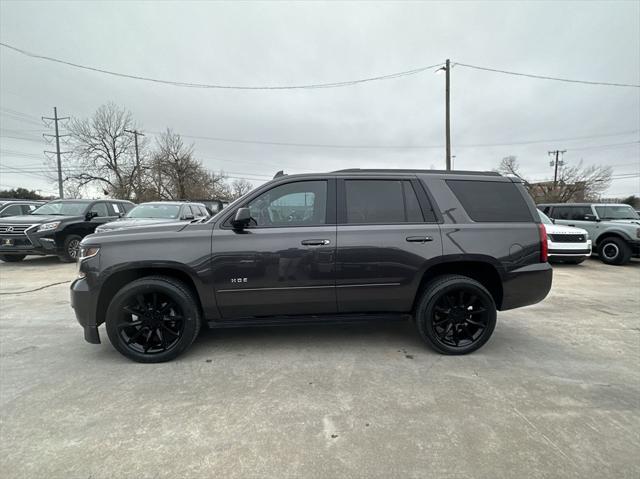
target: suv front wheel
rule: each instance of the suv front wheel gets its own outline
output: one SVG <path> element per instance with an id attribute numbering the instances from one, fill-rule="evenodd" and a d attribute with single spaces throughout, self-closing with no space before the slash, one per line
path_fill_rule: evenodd
<path id="1" fill-rule="evenodd" d="M 440 353 L 450 355 L 458 355 L 470 353 L 478 349 L 488 341 L 494 330 L 496 323 L 496 307 L 492 296 L 482 284 L 466 276 L 452 275 L 445 275 L 436 279 L 427 286 L 419 302 L 415 313 L 417 326 L 420 334 L 427 344 Z"/>
<path id="2" fill-rule="evenodd" d="M 188 286 L 174 278 L 161 276 L 151 276 L 138 279 L 122 287 L 110 302 L 106 315 L 106 329 L 110 342 L 121 354 L 135 361 L 145 363 L 156 363 L 172 360 L 189 348 L 199 333 L 201 321 L 199 305 Z"/>
<path id="3" fill-rule="evenodd" d="M 610 237 L 602 240 L 598 247 L 598 254 L 600 258 L 604 263 L 614 265 L 622 265 L 629 262 L 632 254 L 631 248 L 627 245 L 625 241 L 616 237 Z"/>

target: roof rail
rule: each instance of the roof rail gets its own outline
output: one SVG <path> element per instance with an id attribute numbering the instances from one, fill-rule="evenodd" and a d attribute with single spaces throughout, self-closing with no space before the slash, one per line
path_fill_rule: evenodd
<path id="1" fill-rule="evenodd" d="M 349 169 L 345 169 L 333 171 L 332 173 L 350 173 L 354 172 L 375 173 L 409 173 L 432 174 L 441 174 L 464 175 L 500 176 L 503 176 L 499 173 L 494 171 L 479 171 L 453 170 L 449 171 L 445 170 L 419 169 L 371 169 L 351 168 Z"/>

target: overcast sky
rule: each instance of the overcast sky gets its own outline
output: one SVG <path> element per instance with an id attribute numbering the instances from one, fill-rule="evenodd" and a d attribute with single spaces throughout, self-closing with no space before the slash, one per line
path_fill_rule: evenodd
<path id="1" fill-rule="evenodd" d="M 1 0 L 0 5 L 0 40 L 28 51 L 117 72 L 176 81 L 234 85 L 293 85 L 352 80 L 437 64 L 445 60 L 525 73 L 607 82 L 640 84 L 640 2 L 390 2 L 318 3 L 96 2 L 37 2 Z M 209 168 L 252 179 L 256 186 L 280 169 L 290 173 L 357 167 L 412 168 L 444 168 L 444 76 L 429 70 L 416 75 L 340 88 L 265 91 L 190 89 L 104 75 L 27 57 L 0 47 L 0 165 L 0 188 L 23 186 L 54 194 L 57 188 L 33 169 L 43 165 L 43 149 L 54 149 L 40 140 L 44 129 L 35 119 L 51 115 L 55 105 L 62 116 L 86 117 L 108 100 L 128 108 L 148 137 L 168 127 L 183 135 L 304 144 L 367 146 L 432 146 L 428 148 L 346 148 L 279 146 L 194 139 L 197 157 Z M 493 169 L 506 155 L 517 155 L 524 173 L 536 181 L 552 177 L 547 151 L 566 148 L 565 162 L 613 165 L 615 175 L 640 172 L 640 89 L 565 83 L 510 76 L 457 66 L 452 69 L 452 146 L 455 169 Z M 608 194 L 615 196 L 640 194 L 640 178 L 615 178 Z M 522 145 L 487 147 L 467 145 L 515 143 L 546 140 Z M 29 173 L 8 173 L 7 167 L 29 168 Z"/>

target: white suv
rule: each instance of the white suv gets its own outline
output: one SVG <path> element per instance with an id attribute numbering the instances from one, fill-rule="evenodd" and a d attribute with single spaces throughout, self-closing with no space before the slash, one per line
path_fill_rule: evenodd
<path id="1" fill-rule="evenodd" d="M 562 225 L 555 224 L 542 212 L 538 210 L 542 222 L 545 226 L 548 240 L 548 258 L 549 262 L 562 262 L 574 264 L 580 264 L 592 254 L 592 242 L 587 231 L 583 229 Z"/>

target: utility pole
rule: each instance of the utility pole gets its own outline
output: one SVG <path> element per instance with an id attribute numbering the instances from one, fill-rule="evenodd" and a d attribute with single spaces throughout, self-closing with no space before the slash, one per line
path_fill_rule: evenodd
<path id="1" fill-rule="evenodd" d="M 555 156 L 555 160 L 550 161 L 550 166 L 554 166 L 554 190 L 557 185 L 558 170 L 558 166 L 564 166 L 564 161 L 559 159 L 559 155 L 563 155 L 567 150 L 555 150 L 553 151 L 549 151 L 548 154 L 550 156 Z"/>
<path id="2" fill-rule="evenodd" d="M 445 114 L 446 130 L 446 170 L 449 171 L 452 169 L 451 160 L 451 152 L 450 119 L 450 72 L 451 68 L 449 59 L 447 59 L 445 64 L 446 82 L 445 94 L 446 110 Z"/>
<path id="3" fill-rule="evenodd" d="M 141 178 L 141 171 L 139 157 L 138 136 L 146 136 L 137 130 L 129 130 L 125 129 L 124 131 L 134 135 L 135 154 L 136 162 L 136 171 L 137 177 L 138 187 L 140 186 Z"/>
<path id="4" fill-rule="evenodd" d="M 54 122 L 55 130 L 55 135 L 45 134 L 42 136 L 47 137 L 55 137 L 56 145 L 56 152 L 51 152 L 47 151 L 44 153 L 55 153 L 57 158 L 57 168 L 58 182 L 59 196 L 61 199 L 64 198 L 63 184 L 62 174 L 61 159 L 61 155 L 68 153 L 66 152 L 64 153 L 60 151 L 60 136 L 69 136 L 68 134 L 64 135 L 59 135 L 59 126 L 58 124 L 60 120 L 68 120 L 70 117 L 59 118 L 57 114 L 57 107 L 54 107 L 54 118 L 46 117 L 42 117 L 43 121 L 46 120 Z"/>

